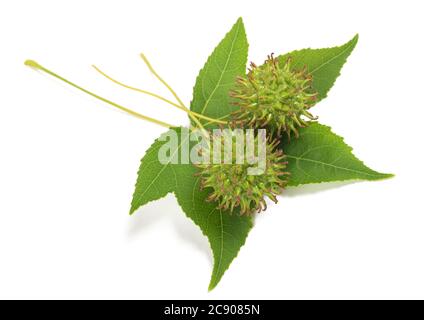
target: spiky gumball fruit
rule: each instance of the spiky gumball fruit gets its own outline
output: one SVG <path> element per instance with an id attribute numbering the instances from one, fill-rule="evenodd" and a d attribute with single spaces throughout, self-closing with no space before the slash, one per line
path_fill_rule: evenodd
<path id="1" fill-rule="evenodd" d="M 219 145 L 219 157 L 222 163 L 216 163 L 216 160 L 209 163 L 196 164 L 200 171 L 196 174 L 201 177 L 201 189 L 210 188 L 210 194 L 206 201 L 216 202 L 219 209 L 227 210 L 231 213 L 238 207 L 241 215 L 247 214 L 251 214 L 262 211 L 266 209 L 265 196 L 277 203 L 277 196 L 282 192 L 286 184 L 289 173 L 285 171 L 287 163 L 286 158 L 282 151 L 276 148 L 278 144 L 277 140 L 271 140 L 264 135 L 262 135 L 263 146 L 261 150 L 263 149 L 262 158 L 257 150 L 253 154 L 249 146 L 248 138 L 246 138 L 246 143 L 237 146 L 237 139 L 234 133 L 229 140 L 222 139 L 216 144 L 211 144 L 211 158 L 213 158 L 214 149 Z M 254 146 L 259 146 L 260 134 L 250 136 Z M 252 155 L 258 160 L 257 164 L 252 161 Z M 259 163 L 263 158 L 262 167 Z M 226 150 L 231 150 L 229 156 Z M 213 140 L 217 139 L 216 135 Z"/>
<path id="2" fill-rule="evenodd" d="M 229 94 L 236 99 L 234 103 L 240 108 L 232 114 L 234 126 L 241 127 L 267 128 L 280 136 L 284 131 L 290 138 L 291 132 L 298 136 L 297 128 L 306 126 L 308 122 L 303 119 L 303 116 L 311 120 L 317 119 L 307 110 L 316 102 L 317 93 L 311 88 L 312 80 L 312 76 L 308 74 L 306 68 L 299 70 L 294 70 L 291 65 L 291 60 L 289 57 L 283 64 L 271 54 L 262 66 L 256 66 L 253 62 L 246 77 L 238 77 L 234 88 Z"/>

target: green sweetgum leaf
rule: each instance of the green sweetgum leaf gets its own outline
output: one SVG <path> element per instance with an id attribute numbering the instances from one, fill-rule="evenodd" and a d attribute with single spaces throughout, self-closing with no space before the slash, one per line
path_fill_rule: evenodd
<path id="1" fill-rule="evenodd" d="M 328 92 L 333 85 L 336 79 L 339 75 L 342 67 L 357 44 L 358 39 L 358 35 L 357 35 L 344 45 L 336 47 L 319 49 L 303 49 L 290 52 L 279 57 L 281 63 L 285 63 L 285 62 L 289 56 L 292 60 L 292 66 L 295 68 L 300 69 L 306 66 L 308 72 L 312 74 L 313 78 L 313 87 L 318 93 L 318 97 L 317 102 L 325 98 Z"/>
<path id="2" fill-rule="evenodd" d="M 285 137 L 280 145 L 287 157 L 289 163 L 287 169 L 291 174 L 288 186 L 297 186 L 302 184 L 352 180 L 377 180 L 391 177 L 394 175 L 381 173 L 375 171 L 369 168 L 352 154 L 352 148 L 343 142 L 343 138 L 333 133 L 330 128 L 315 122 L 306 127 L 299 130 L 299 138 L 289 140 Z"/>
<path id="3" fill-rule="evenodd" d="M 169 157 L 169 161 L 163 164 L 159 162 L 158 155 L 159 149 L 168 141 L 164 139 L 170 132 L 165 133 L 161 139 L 156 140 L 146 153 L 141 162 L 130 212 L 134 213 L 139 207 L 149 202 L 160 198 L 171 192 L 175 193 L 178 202 L 187 216 L 201 229 L 203 234 L 208 238 L 214 256 L 214 265 L 209 287 L 210 291 L 216 286 L 244 243 L 248 233 L 252 227 L 252 217 L 240 216 L 236 213 L 230 214 L 221 210 L 216 209 L 216 205 L 206 201 L 209 191 L 199 189 L 199 177 L 195 177 L 196 168 L 191 164 L 185 164 L 173 163 L 173 160 L 180 160 L 181 149 L 185 147 L 188 137 L 181 134 L 181 128 L 173 128 L 179 139 L 177 150 Z"/>
<path id="4" fill-rule="evenodd" d="M 248 44 L 242 19 L 240 17 L 232 28 L 214 50 L 201 70 L 198 76 L 194 87 L 193 98 L 191 105 L 191 110 L 198 113 L 217 119 L 224 117 L 236 109 L 229 101 L 229 91 L 234 84 L 236 76 L 245 75 L 248 50 Z M 207 124 L 204 120 L 202 123 Z"/>

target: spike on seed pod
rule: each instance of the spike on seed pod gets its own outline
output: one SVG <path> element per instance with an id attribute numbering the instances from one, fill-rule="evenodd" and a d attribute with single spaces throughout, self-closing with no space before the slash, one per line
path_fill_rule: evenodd
<path id="1" fill-rule="evenodd" d="M 205 190 L 211 190 L 207 200 L 216 203 L 217 208 L 227 210 L 231 213 L 238 208 L 241 215 L 264 211 L 266 208 L 265 197 L 269 198 L 273 201 L 276 201 L 276 196 L 280 194 L 287 183 L 289 174 L 286 171 L 287 164 L 286 157 L 281 150 L 277 149 L 277 140 L 273 140 L 268 137 L 265 141 L 265 164 L 263 174 L 253 175 L 249 174 L 249 168 L 258 168 L 258 163 L 250 165 L 245 156 L 243 164 L 237 161 L 237 138 L 232 134 L 232 146 L 231 163 L 196 164 L 201 181 L 201 184 Z M 256 135 L 254 138 L 254 145 L 257 146 L 259 137 Z M 223 146 L 225 139 L 221 139 L 220 139 Z M 211 157 L 213 157 L 213 150 L 210 150 Z M 243 151 L 246 156 L 246 145 Z M 213 148 L 214 142 L 209 146 Z M 221 152 L 224 152 L 224 148 L 221 148 Z"/>
<path id="2" fill-rule="evenodd" d="M 284 62 L 277 59 L 271 54 L 262 66 L 258 66 L 251 62 L 249 71 L 246 77 L 238 77 L 235 85 L 230 94 L 233 99 L 233 104 L 239 108 L 232 115 L 232 124 L 240 126 L 252 126 L 256 128 L 268 128 L 272 133 L 276 133 L 279 137 L 282 133 L 286 133 L 290 137 L 291 133 L 298 137 L 298 129 L 308 125 L 308 120 L 316 120 L 317 118 L 307 111 L 316 103 L 317 98 L 317 94 L 312 87 L 312 75 L 308 73 L 306 66 L 299 70 L 292 68 L 292 60 L 289 56 Z"/>

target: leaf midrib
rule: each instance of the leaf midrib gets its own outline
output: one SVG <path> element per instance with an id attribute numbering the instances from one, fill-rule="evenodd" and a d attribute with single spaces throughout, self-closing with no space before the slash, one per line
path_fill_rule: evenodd
<path id="1" fill-rule="evenodd" d="M 366 172 L 358 170 L 338 166 L 324 162 L 312 159 L 302 157 L 298 157 L 289 155 L 286 155 L 287 158 L 291 158 L 296 160 L 299 161 L 306 161 L 323 165 L 333 167 L 333 168 L 343 170 L 361 174 L 364 174 L 373 177 L 379 177 L 382 175 L 380 174 L 373 174 Z"/>
<path id="2" fill-rule="evenodd" d="M 212 97 L 215 93 L 217 89 L 220 85 L 220 83 L 222 80 L 224 73 L 225 73 L 228 66 L 229 60 L 233 52 L 235 41 L 237 39 L 239 31 L 240 25 L 238 22 L 237 27 L 234 37 L 233 37 L 229 53 L 224 67 L 221 71 L 220 77 L 211 93 L 208 98 L 203 108 L 202 109 L 201 114 L 205 114 L 204 113 Z"/>
<path id="3" fill-rule="evenodd" d="M 163 165 L 161 169 L 157 174 L 154 179 L 152 179 L 151 183 L 147 186 L 144 192 L 140 196 L 141 199 L 150 189 L 155 182 L 161 174 L 168 166 L 170 163 L 170 161 L 169 161 L 164 165 Z M 173 159 L 173 156 L 180 150 L 183 143 L 188 139 L 188 134 L 187 137 L 182 140 L 181 141 L 174 153 L 170 156 L 170 159 Z"/>
<path id="4" fill-rule="evenodd" d="M 222 210 L 219 210 L 220 218 L 220 227 L 221 235 L 220 239 L 219 258 L 215 259 L 216 271 L 216 273 L 213 273 L 212 276 L 211 283 L 214 283 L 214 275 L 219 276 L 221 272 L 221 268 L 223 259 L 224 245 L 224 225 L 223 221 Z M 204 233 L 208 239 L 209 241 L 210 246 L 213 252 L 212 242 L 208 235 L 209 223 L 209 217 L 213 212 L 218 210 L 214 207 L 208 214 L 206 219 L 205 222 L 205 228 Z M 196 178 L 191 198 L 193 206 L 194 209 L 195 205 L 195 194 L 194 192 L 198 183 L 200 180 L 200 178 Z"/>
<path id="5" fill-rule="evenodd" d="M 330 63 L 341 56 L 343 54 L 354 46 L 355 44 L 353 41 L 351 44 L 346 47 L 346 48 L 330 59 L 326 61 L 322 64 L 316 67 L 314 70 L 310 71 L 311 75 L 312 74 L 316 72 L 324 66 Z"/>

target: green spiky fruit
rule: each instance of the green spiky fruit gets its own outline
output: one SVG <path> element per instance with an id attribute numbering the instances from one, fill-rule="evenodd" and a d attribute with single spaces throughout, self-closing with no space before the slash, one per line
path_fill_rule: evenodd
<path id="1" fill-rule="evenodd" d="M 284 64 L 270 55 L 263 65 L 258 67 L 253 62 L 246 77 L 237 78 L 235 87 L 229 94 L 236 99 L 234 103 L 240 108 L 232 114 L 233 118 L 233 123 L 237 126 L 260 128 L 266 128 L 279 135 L 284 132 L 289 136 L 293 133 L 298 136 L 298 128 L 306 126 L 307 122 L 304 118 L 312 120 L 316 119 L 308 110 L 316 101 L 317 93 L 311 88 L 312 80 L 312 76 L 308 74 L 306 68 L 299 70 L 294 70 L 291 66 L 291 58 L 287 59 Z"/>
<path id="2" fill-rule="evenodd" d="M 265 198 L 267 197 L 276 203 L 278 199 L 275 197 L 281 193 L 287 183 L 289 173 L 285 171 L 287 164 L 285 157 L 282 151 L 276 148 L 278 141 L 267 138 L 263 138 L 264 143 L 263 154 L 265 155 L 261 171 L 254 174 L 251 173 L 259 164 L 253 164 L 249 159 L 247 148 L 247 141 L 241 148 L 237 147 L 237 140 L 233 137 L 230 141 L 231 146 L 227 150 L 231 149 L 232 151 L 228 157 L 224 149 L 226 144 L 228 147 L 228 141 L 221 140 L 221 151 L 223 155 L 221 158 L 222 163 L 197 164 L 199 170 L 197 174 L 201 181 L 200 185 L 202 189 L 210 189 L 210 193 L 206 201 L 216 202 L 218 209 L 227 210 L 232 213 L 235 208 L 240 208 L 240 215 L 251 214 L 265 210 L 266 206 Z M 258 146 L 258 134 L 253 139 L 255 146 Z M 240 155 L 237 150 L 242 151 L 244 160 L 240 163 Z M 211 154 L 213 154 L 213 146 L 210 146 Z M 258 154 L 255 150 L 257 159 Z"/>

